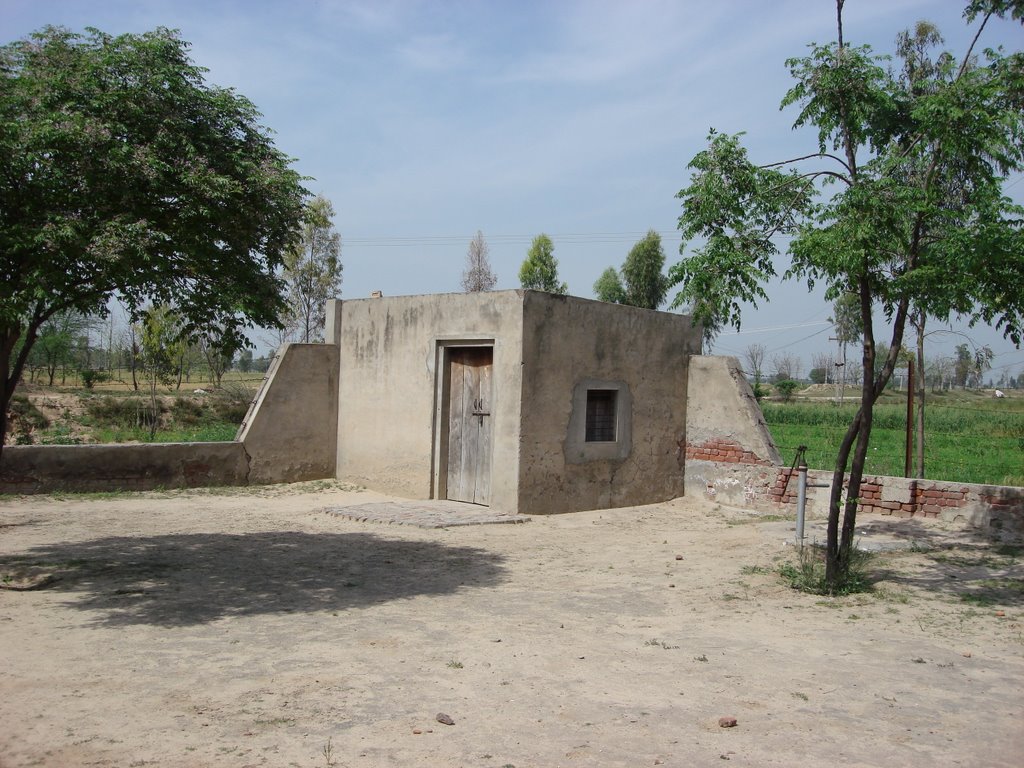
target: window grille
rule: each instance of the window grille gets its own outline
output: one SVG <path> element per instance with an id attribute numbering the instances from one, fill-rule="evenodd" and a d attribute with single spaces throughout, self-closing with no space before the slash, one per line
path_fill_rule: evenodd
<path id="1" fill-rule="evenodd" d="M 616 410 L 617 390 L 595 390 L 587 390 L 585 442 L 616 442 Z"/>

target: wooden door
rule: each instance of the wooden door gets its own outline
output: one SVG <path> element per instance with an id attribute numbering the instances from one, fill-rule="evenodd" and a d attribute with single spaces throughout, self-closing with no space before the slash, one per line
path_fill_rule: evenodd
<path id="1" fill-rule="evenodd" d="M 492 372 L 493 350 L 490 346 L 469 348 L 457 348 L 449 350 L 449 375 L 450 389 L 448 430 L 447 498 L 484 505 L 489 504 L 491 463 L 492 425 Z"/>

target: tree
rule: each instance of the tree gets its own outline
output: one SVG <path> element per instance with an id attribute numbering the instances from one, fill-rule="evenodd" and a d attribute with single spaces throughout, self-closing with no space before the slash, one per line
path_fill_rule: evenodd
<path id="1" fill-rule="evenodd" d="M 812 354 L 811 358 L 812 362 L 812 370 L 809 376 L 815 383 L 822 384 L 826 384 L 833 380 L 837 369 L 834 354 L 830 352 L 820 352 Z M 820 380 L 815 380 L 815 375 L 814 371 L 820 371 L 817 375 Z"/>
<path id="2" fill-rule="evenodd" d="M 656 309 L 664 303 L 668 290 L 668 279 L 663 273 L 665 258 L 660 235 L 652 229 L 647 235 L 635 244 L 627 256 L 619 272 L 611 266 L 605 270 L 594 285 L 595 294 L 599 300 L 650 309 Z"/>
<path id="3" fill-rule="evenodd" d="M 749 344 L 744 353 L 749 369 L 748 374 L 753 374 L 755 386 L 760 384 L 762 379 L 763 365 L 766 352 L 764 345 L 758 344 Z"/>
<path id="4" fill-rule="evenodd" d="M 200 339 L 199 349 L 206 363 L 215 388 L 220 388 L 223 375 L 230 367 L 237 349 L 225 344 L 217 335 L 213 334 L 208 338 Z M 249 359 L 251 364 L 251 351 L 249 351 Z"/>
<path id="5" fill-rule="evenodd" d="M 245 349 L 240 352 L 237 363 L 238 370 L 243 373 L 248 373 L 252 371 L 253 367 L 253 354 L 251 349 Z"/>
<path id="6" fill-rule="evenodd" d="M 553 255 L 554 246 L 550 238 L 544 233 L 534 238 L 526 258 L 522 264 L 519 274 L 521 285 L 524 289 L 533 289 L 561 295 L 567 294 L 567 284 L 558 281 L 557 262 Z"/>
<path id="7" fill-rule="evenodd" d="M 874 404 L 891 377 L 902 345 L 909 310 L 917 305 L 932 316 L 957 315 L 996 326 L 1018 346 L 1024 329 L 1024 239 L 1019 223 L 1024 211 L 1001 193 L 1006 175 L 1024 168 L 1024 55 L 985 51 L 985 66 L 971 66 L 976 41 L 993 16 L 1022 15 L 1024 5 L 1003 0 L 973 0 L 964 13 L 970 23 L 981 17 L 977 35 L 957 67 L 952 56 L 941 60 L 950 75 L 921 90 L 887 67 L 867 46 L 852 47 L 843 40 L 842 0 L 837 0 L 837 42 L 811 46 L 811 55 L 786 62 L 796 82 L 782 102 L 800 108 L 794 126 L 817 128 L 817 146 L 804 156 L 762 166 L 752 164 L 738 136 L 710 133 L 708 148 L 693 158 L 691 183 L 678 194 L 684 205 L 679 224 L 686 240 L 701 236 L 705 243 L 670 271 L 682 288 L 677 301 L 703 299 L 702 314 L 740 326 L 741 302 L 765 299 L 764 282 L 775 274 L 778 238 L 787 238 L 792 262 L 784 277 L 824 284 L 830 301 L 848 292 L 857 295 L 862 325 L 862 399 L 837 451 L 830 497 L 824 590 L 839 591 L 848 576 L 860 489 L 872 428 Z M 876 349 L 873 310 L 877 305 L 892 325 L 891 346 L 875 376 Z"/>
<path id="8" fill-rule="evenodd" d="M 954 363 L 954 383 L 962 389 L 967 388 L 974 361 L 972 353 L 966 343 L 961 343 L 955 348 L 956 356 Z"/>
<path id="9" fill-rule="evenodd" d="M 774 378 L 775 382 L 786 380 L 794 380 L 799 378 L 801 366 L 800 358 L 795 353 L 789 352 L 774 354 L 771 359 L 772 365 L 775 371 Z"/>
<path id="10" fill-rule="evenodd" d="M 142 362 L 150 397 L 150 415 L 148 420 L 151 441 L 154 437 L 160 421 L 160 410 L 157 395 L 157 384 L 170 385 L 180 370 L 179 359 L 185 344 L 182 340 L 179 326 L 180 320 L 175 312 L 166 307 L 154 306 L 145 311 L 142 320 L 138 325 L 138 334 L 141 341 Z"/>
<path id="11" fill-rule="evenodd" d="M 57 313 L 50 318 L 40 327 L 36 344 L 32 356 L 37 366 L 44 369 L 48 377 L 48 385 L 53 386 L 57 370 L 62 366 L 66 367 L 70 361 L 75 333 L 80 321 L 80 316 L 72 311 Z"/>
<path id="12" fill-rule="evenodd" d="M 859 297 L 853 293 L 843 292 L 835 301 L 833 305 L 833 316 L 828 320 L 833 324 L 834 338 L 839 345 L 840 358 L 836 365 L 839 370 L 836 379 L 836 398 L 841 405 L 844 401 L 846 380 L 848 380 L 847 347 L 861 337 L 862 329 Z"/>
<path id="13" fill-rule="evenodd" d="M 597 299 L 604 302 L 621 304 L 625 303 L 626 295 L 626 291 L 623 285 L 618 272 L 614 267 L 608 267 L 601 275 L 595 283 L 593 287 L 594 292 Z"/>
<path id="14" fill-rule="evenodd" d="M 650 309 L 656 309 L 664 303 L 668 290 L 668 282 L 663 272 L 665 257 L 660 235 L 652 229 L 646 236 L 635 244 L 627 256 L 621 270 L 626 295 L 623 304 Z"/>
<path id="15" fill-rule="evenodd" d="M 800 386 L 798 382 L 790 379 L 783 379 L 776 381 L 775 388 L 783 402 L 791 402 L 794 393 Z"/>
<path id="16" fill-rule="evenodd" d="M 334 228 L 332 220 L 335 214 L 332 204 L 326 197 L 317 196 L 307 205 L 303 216 L 300 239 L 286 251 L 283 274 L 286 285 L 290 318 L 301 342 L 308 343 L 323 340 L 327 300 L 340 294 L 342 267 L 340 260 L 341 238 Z"/>
<path id="17" fill-rule="evenodd" d="M 977 388 L 981 388 L 983 374 L 992 368 L 991 363 L 994 357 L 994 353 L 989 346 L 985 345 L 983 347 L 976 349 L 973 361 L 972 376 L 973 385 Z"/>
<path id="18" fill-rule="evenodd" d="M 147 302 L 174 306 L 182 321 L 181 334 L 200 338 L 212 323 L 221 324 L 232 343 L 245 343 L 244 329 L 254 325 L 274 326 L 284 306 L 279 270 L 285 249 L 294 240 L 306 193 L 288 158 L 275 148 L 253 104 L 231 90 L 208 85 L 188 54 L 188 45 L 175 32 L 162 28 L 140 35 L 111 36 L 94 29 L 82 35 L 49 26 L 29 38 L 0 47 L 0 237 L 0 451 L 6 431 L 7 407 L 43 324 L 60 311 L 105 314 L 108 300 L 117 292 L 136 321 Z"/>
<path id="19" fill-rule="evenodd" d="M 932 360 L 926 370 L 927 381 L 933 391 L 942 391 L 946 386 L 951 386 L 955 361 L 950 357 L 941 357 Z"/>
<path id="20" fill-rule="evenodd" d="M 467 253 L 466 266 L 462 274 L 462 287 L 465 292 L 483 292 L 492 290 L 497 282 L 497 277 L 492 268 L 489 259 L 489 248 L 480 229 L 470 243 Z"/>

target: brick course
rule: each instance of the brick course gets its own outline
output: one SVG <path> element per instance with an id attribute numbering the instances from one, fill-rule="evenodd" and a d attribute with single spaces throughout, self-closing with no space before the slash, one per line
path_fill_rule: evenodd
<path id="1" fill-rule="evenodd" d="M 766 466 L 771 466 L 771 462 L 761 458 L 751 451 L 747 450 L 738 442 L 727 439 L 714 439 L 695 445 L 688 442 L 686 446 L 686 458 L 692 460 L 716 461 L 726 463 L 739 463 Z"/>
<path id="2" fill-rule="evenodd" d="M 980 506 L 1006 520 L 1024 520 L 1024 492 L 1014 488 L 994 489 L 990 486 L 965 486 L 961 483 L 868 476 L 861 483 L 859 511 L 893 517 L 952 518 L 961 514 L 969 520 Z M 774 473 L 762 474 L 760 480 L 755 480 L 748 498 L 762 497 L 776 506 L 795 506 L 798 495 L 798 482 L 796 469 L 770 464 L 731 439 L 717 439 L 697 445 L 686 444 L 686 459 L 715 462 L 727 466 L 742 464 L 774 467 Z M 831 480 L 831 473 L 814 472 L 819 482 Z M 708 489 L 714 490 L 712 482 Z"/>

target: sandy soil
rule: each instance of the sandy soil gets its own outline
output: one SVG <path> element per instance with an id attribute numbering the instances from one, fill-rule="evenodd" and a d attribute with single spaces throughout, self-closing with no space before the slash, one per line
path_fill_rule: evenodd
<path id="1" fill-rule="evenodd" d="M 1018 766 L 1024 750 L 1024 642 L 1021 550 L 946 528 L 916 526 L 914 537 L 942 543 L 940 550 L 887 555 L 874 564 L 883 579 L 875 594 L 826 599 L 793 591 L 773 571 L 793 550 L 783 542 L 787 525 L 698 501 L 534 519 L 529 523 L 429 530 L 344 520 L 321 509 L 383 499 L 368 492 L 306 486 L 259 490 L 0 500 L 0 570 L 22 582 L 57 577 L 39 590 L 0 592 L 0 766 L 88 766 L 720 766 Z M 719 727 L 722 716 L 737 718 L 737 727 Z"/>

